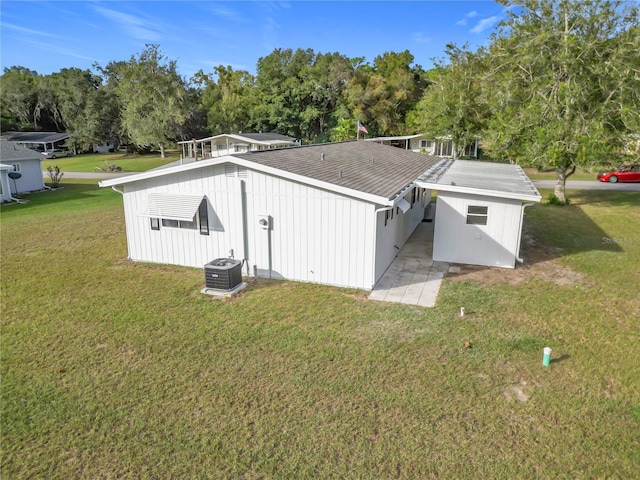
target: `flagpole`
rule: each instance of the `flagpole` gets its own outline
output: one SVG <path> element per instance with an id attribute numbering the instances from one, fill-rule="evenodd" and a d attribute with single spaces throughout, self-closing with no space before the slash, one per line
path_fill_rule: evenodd
<path id="1" fill-rule="evenodd" d="M 358 142 L 359 138 L 359 134 L 360 132 L 359 125 L 360 123 L 358 119 L 356 122 L 357 139 Z"/>

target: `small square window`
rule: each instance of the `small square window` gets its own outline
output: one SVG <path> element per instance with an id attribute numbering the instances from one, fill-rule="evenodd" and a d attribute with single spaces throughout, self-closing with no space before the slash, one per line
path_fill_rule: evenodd
<path id="1" fill-rule="evenodd" d="M 488 206 L 475 206 L 469 205 L 467 208 L 467 213 L 466 224 L 471 225 L 487 225 L 488 219 Z"/>
<path id="2" fill-rule="evenodd" d="M 160 230 L 160 223 L 159 218 L 150 218 L 151 230 Z"/>

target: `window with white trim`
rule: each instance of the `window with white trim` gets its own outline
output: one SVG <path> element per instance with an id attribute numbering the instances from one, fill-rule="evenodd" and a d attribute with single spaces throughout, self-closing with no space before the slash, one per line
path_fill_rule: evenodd
<path id="1" fill-rule="evenodd" d="M 172 228 L 192 230 L 199 230 L 201 235 L 209 235 L 209 223 L 207 203 L 207 199 L 203 198 L 196 211 L 193 218 L 189 220 L 182 219 L 155 217 L 150 217 L 150 229 L 158 231 L 161 227 L 168 228 Z"/>
<path id="2" fill-rule="evenodd" d="M 250 151 L 249 150 L 249 145 L 245 144 L 235 144 L 234 147 L 234 152 L 238 153 L 242 153 Z"/>
<path id="3" fill-rule="evenodd" d="M 481 206 L 467 205 L 467 211 L 466 224 L 471 225 L 487 225 L 488 219 L 488 206 Z"/>
<path id="4" fill-rule="evenodd" d="M 191 221 L 178 220 L 168 219 L 162 219 L 162 225 L 163 227 L 184 229 L 195 230 L 198 228 L 195 218 Z"/>

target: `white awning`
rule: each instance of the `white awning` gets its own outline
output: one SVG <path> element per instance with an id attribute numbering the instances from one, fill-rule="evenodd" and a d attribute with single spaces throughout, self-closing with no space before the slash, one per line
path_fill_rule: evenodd
<path id="1" fill-rule="evenodd" d="M 411 205 L 403 198 L 402 198 L 397 202 L 396 206 L 400 208 L 404 214 L 405 213 L 411 208 Z"/>
<path id="2" fill-rule="evenodd" d="M 187 221 L 192 222 L 205 195 L 198 195 L 200 196 L 162 193 L 150 193 L 148 196 L 148 205 L 145 211 L 139 215 L 141 216 L 174 220 Z"/>

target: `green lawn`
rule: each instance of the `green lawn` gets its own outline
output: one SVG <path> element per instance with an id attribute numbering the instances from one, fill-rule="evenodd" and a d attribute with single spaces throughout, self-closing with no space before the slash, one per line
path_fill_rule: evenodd
<path id="1" fill-rule="evenodd" d="M 538 206 L 527 208 L 527 248 L 541 271 L 547 263 L 575 274 L 580 280 L 560 286 L 553 276 L 534 275 L 522 282 L 485 281 L 463 276 L 444 279 L 436 309 L 370 302 L 364 292 L 299 283 L 259 281 L 232 300 L 221 301 L 198 293 L 204 283 L 202 270 L 128 262 L 121 199 L 114 191 L 78 181 L 60 190 L 29 195 L 30 204 L 2 206 L 1 278 L 2 478 L 374 478 L 508 478 L 637 478 L 640 465 L 640 296 L 640 192 L 570 192 L 571 207 Z M 554 362 L 546 369 L 541 364 L 543 346 L 552 346 Z M 463 305 L 468 315 L 458 316 Z"/>
<path id="2" fill-rule="evenodd" d="M 58 158 L 50 160 L 43 160 L 42 165 L 44 171 L 50 166 L 58 166 L 64 172 L 90 172 L 99 171 L 109 165 L 116 165 L 126 172 L 139 172 L 148 170 L 175 161 L 179 159 L 179 155 L 174 152 L 167 153 L 167 158 L 161 159 L 159 153 L 154 153 L 141 155 L 137 154 L 129 154 L 122 152 L 115 153 L 95 154 L 83 154 L 75 156 L 63 158 Z"/>

